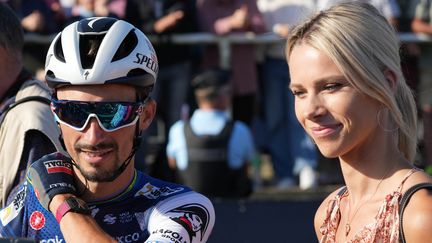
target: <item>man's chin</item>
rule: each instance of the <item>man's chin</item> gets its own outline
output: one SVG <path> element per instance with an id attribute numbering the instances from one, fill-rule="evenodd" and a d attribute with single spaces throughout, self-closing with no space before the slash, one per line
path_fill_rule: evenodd
<path id="1" fill-rule="evenodd" d="M 91 182 L 111 182 L 115 180 L 118 176 L 120 173 L 118 168 L 112 168 L 108 170 L 99 166 L 91 165 L 90 168 L 83 168 L 80 166 L 78 166 L 78 169 L 83 177 L 88 181 Z"/>

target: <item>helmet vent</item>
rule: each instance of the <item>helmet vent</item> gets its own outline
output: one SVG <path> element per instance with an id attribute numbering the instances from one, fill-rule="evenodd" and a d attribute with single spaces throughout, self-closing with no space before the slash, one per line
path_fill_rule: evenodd
<path id="1" fill-rule="evenodd" d="M 124 39 L 120 45 L 118 49 L 113 57 L 111 61 L 112 62 L 122 59 L 128 56 L 134 50 L 138 43 L 138 39 L 136 35 L 134 30 L 131 30 L 128 34 Z"/>
<path id="2" fill-rule="evenodd" d="M 61 35 L 60 35 L 54 46 L 54 54 L 57 59 L 64 63 L 66 62 L 64 56 L 61 40 Z"/>
<path id="3" fill-rule="evenodd" d="M 130 77 L 141 76 L 149 73 L 144 70 L 139 68 L 135 68 L 135 69 L 130 70 L 127 75 L 127 77 Z"/>
<path id="4" fill-rule="evenodd" d="M 98 53 L 99 48 L 103 39 L 105 36 L 105 34 L 99 34 L 97 35 L 80 35 L 80 54 L 81 64 L 83 69 L 90 69 L 93 67 L 95 59 Z"/>

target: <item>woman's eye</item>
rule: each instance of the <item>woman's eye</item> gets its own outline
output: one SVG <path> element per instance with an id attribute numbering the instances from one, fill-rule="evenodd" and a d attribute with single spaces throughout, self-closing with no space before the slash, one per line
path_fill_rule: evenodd
<path id="1" fill-rule="evenodd" d="M 303 91 L 295 90 L 291 90 L 292 94 L 295 96 L 300 96 L 304 94 L 304 92 Z"/>
<path id="2" fill-rule="evenodd" d="M 341 85 L 343 84 L 337 83 L 331 83 L 333 84 L 328 84 L 324 86 L 324 89 L 329 91 L 333 91 L 338 89 L 343 86 Z"/>

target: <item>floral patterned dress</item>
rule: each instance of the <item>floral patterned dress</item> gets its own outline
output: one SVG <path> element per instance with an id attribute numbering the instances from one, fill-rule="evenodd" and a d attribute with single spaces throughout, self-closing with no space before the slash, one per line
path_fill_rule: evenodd
<path id="1" fill-rule="evenodd" d="M 401 192 L 403 185 L 407 178 L 419 169 L 414 168 L 410 170 L 396 190 L 386 196 L 382 203 L 376 216 L 375 217 L 374 221 L 367 225 L 361 230 L 356 233 L 352 239 L 346 241 L 350 243 L 397 243 L 399 240 L 399 201 L 402 196 Z M 323 224 L 320 229 L 322 236 L 319 243 L 336 243 L 336 233 L 339 226 L 340 218 L 340 206 L 341 200 L 349 195 L 349 191 L 344 187 L 336 196 L 333 200 L 329 201 L 327 208 L 327 214 Z"/>

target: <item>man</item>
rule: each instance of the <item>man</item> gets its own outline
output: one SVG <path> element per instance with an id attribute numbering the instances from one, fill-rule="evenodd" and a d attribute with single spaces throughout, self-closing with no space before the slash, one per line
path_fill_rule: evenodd
<path id="1" fill-rule="evenodd" d="M 418 88 L 419 105 L 421 109 L 421 117 L 423 121 L 423 125 L 424 129 L 423 136 L 425 156 L 425 171 L 432 176 L 432 75 L 432 71 L 431 67 L 432 61 L 432 46 L 423 44 L 419 61 L 419 66 L 420 76 Z M 420 33 L 430 35 L 432 35 L 432 1 L 428 0 L 422 0 L 417 2 L 413 2 L 410 4 L 415 4 L 415 16 L 411 25 L 413 33 Z"/>
<path id="2" fill-rule="evenodd" d="M 189 91 L 193 58 L 193 50 L 197 46 L 185 45 L 179 47 L 170 40 L 172 35 L 197 32 L 195 0 L 128 0 L 126 6 L 126 10 L 125 19 L 139 28 L 146 34 L 151 34 L 160 38 L 155 48 L 159 58 L 160 71 L 157 79 L 158 84 L 155 88 L 153 95 L 158 104 L 158 108 L 155 120 L 151 127 L 144 133 L 145 141 L 142 147 L 138 152 L 158 158 L 155 162 L 150 159 L 145 163 L 152 166 L 148 168 L 141 166 L 137 167 L 153 173 L 159 175 L 163 178 L 172 179 L 172 173 L 167 167 L 165 152 L 168 130 L 181 116 L 181 111 L 187 102 Z"/>
<path id="3" fill-rule="evenodd" d="M 59 133 L 52 114 L 49 108 L 49 89 L 41 82 L 33 79 L 31 74 L 23 67 L 22 56 L 22 50 L 24 42 L 23 31 L 19 20 L 13 11 L 5 3 L 0 3 L 0 114 L 0 203 L 2 208 L 6 205 L 9 194 L 13 196 L 19 183 L 25 180 L 25 171 L 30 162 L 34 161 L 44 155 L 62 149 L 58 139 Z"/>
<path id="4" fill-rule="evenodd" d="M 250 32 L 258 34 L 265 33 L 266 29 L 263 17 L 259 11 L 255 0 L 196 0 L 197 12 L 197 16 L 200 27 L 200 31 L 213 33 L 219 36 L 234 34 L 244 34 Z M 238 43 L 231 45 L 231 57 L 229 61 L 232 72 L 232 76 L 231 80 L 233 92 L 232 98 L 233 102 L 232 108 L 233 118 L 244 122 L 249 126 L 252 125 L 255 110 L 254 106 L 258 89 L 258 80 L 256 66 L 256 53 L 254 44 L 249 44 Z M 218 66 L 222 57 L 220 57 L 218 47 L 214 45 L 207 45 L 203 52 L 202 68 L 209 68 Z"/>
<path id="5" fill-rule="evenodd" d="M 177 170 L 181 182 L 208 196 L 236 197 L 247 196 L 251 191 L 251 185 L 247 173 L 248 163 L 252 161 L 255 155 L 253 139 L 247 125 L 241 122 L 229 119 L 226 112 L 230 106 L 231 90 L 229 83 L 230 76 L 228 72 L 218 69 L 211 69 L 201 73 L 191 81 L 195 89 L 195 96 L 199 108 L 193 113 L 190 122 L 181 120 L 174 124 L 170 130 L 167 152 L 170 167 Z"/>
<path id="6" fill-rule="evenodd" d="M 292 187 L 296 182 L 295 178 L 298 177 L 298 184 L 301 189 L 308 189 L 316 186 L 317 182 L 315 171 L 317 160 L 317 150 L 307 134 L 298 122 L 295 115 L 294 106 L 294 97 L 287 88 L 290 82 L 289 71 L 285 56 L 285 40 L 279 42 L 261 46 L 263 49 L 264 59 L 260 67 L 260 87 L 259 91 L 261 112 L 256 121 L 255 128 L 256 133 L 255 137 L 262 151 L 266 151 L 271 156 L 271 160 L 274 170 L 276 186 L 280 189 L 284 189 Z M 287 38 L 292 27 L 313 12 L 313 1 L 295 0 L 257 0 L 258 7 L 264 17 L 268 29 L 272 31 L 283 39 Z"/>
<path id="7" fill-rule="evenodd" d="M 155 114 L 156 104 L 149 96 L 157 77 L 158 62 L 152 45 L 142 32 L 127 22 L 113 18 L 101 17 L 85 19 L 70 25 L 54 38 L 47 55 L 45 68 L 47 81 L 53 92 L 51 107 L 61 131 L 63 143 L 70 158 L 58 153 L 50 154 L 33 163 L 28 172 L 28 181 L 18 193 L 13 203 L 0 212 L 0 235 L 5 236 L 14 236 L 34 238 L 40 241 L 53 241 L 80 242 L 92 240 L 102 242 L 115 239 L 120 242 L 206 242 L 214 224 L 214 211 L 211 202 L 203 196 L 185 187 L 155 179 L 134 169 L 134 154 L 139 143 L 141 132 L 149 126 Z"/>

